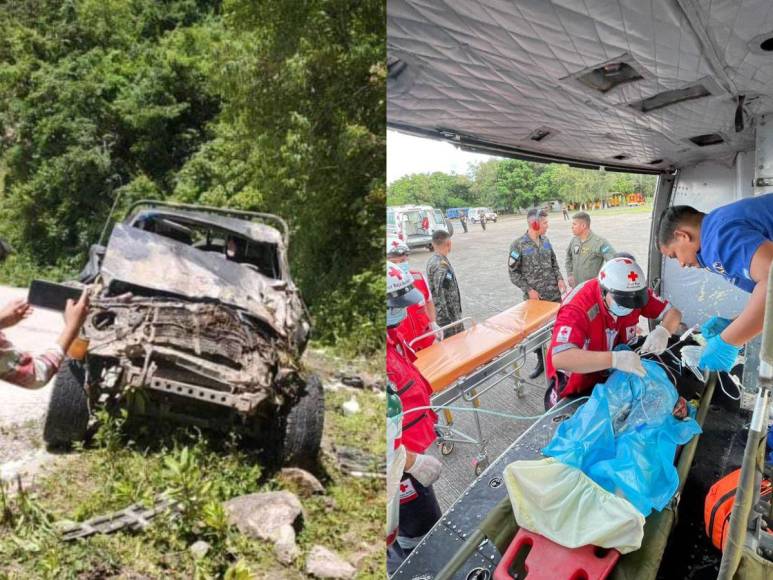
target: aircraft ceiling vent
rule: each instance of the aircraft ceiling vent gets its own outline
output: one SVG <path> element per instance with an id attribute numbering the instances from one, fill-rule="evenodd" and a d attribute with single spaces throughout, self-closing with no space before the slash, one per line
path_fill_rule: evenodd
<path id="1" fill-rule="evenodd" d="M 703 83 L 697 83 L 689 86 L 678 89 L 665 91 L 639 101 L 629 103 L 629 106 L 643 113 L 648 113 L 669 106 L 695 99 L 710 96 L 713 94 Z"/>
<path id="2" fill-rule="evenodd" d="M 621 61 L 619 62 L 610 62 L 594 69 L 588 71 L 576 77 L 576 80 L 587 87 L 604 94 L 618 86 L 645 78 L 630 63 Z"/>

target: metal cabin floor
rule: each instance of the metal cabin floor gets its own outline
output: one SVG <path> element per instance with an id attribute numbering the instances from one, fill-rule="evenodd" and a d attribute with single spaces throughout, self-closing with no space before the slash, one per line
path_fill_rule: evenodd
<path id="1" fill-rule="evenodd" d="M 703 427 L 705 431 L 701 436 L 693 463 L 679 505 L 678 522 L 671 534 L 658 574 L 658 580 L 714 580 L 717 576 L 722 553 L 712 545 L 705 532 L 703 512 L 706 494 L 711 486 L 724 475 L 740 466 L 743 455 L 751 413 L 737 410 L 737 403 L 733 403 L 717 388 Z"/>

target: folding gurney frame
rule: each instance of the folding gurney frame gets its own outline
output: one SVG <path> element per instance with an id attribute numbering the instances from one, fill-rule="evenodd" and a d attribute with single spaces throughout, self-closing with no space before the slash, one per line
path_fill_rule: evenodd
<path id="1" fill-rule="evenodd" d="M 536 300 L 527 300 L 472 327 L 418 352 L 416 366 L 433 388 L 432 404 L 444 411 L 445 425 L 438 425 L 439 442 L 442 454 L 447 455 L 452 451 L 454 442 L 478 445 L 479 451 L 476 460 L 475 472 L 478 476 L 488 465 L 489 461 L 478 412 L 473 412 L 478 439 L 469 436 L 453 427 L 453 417 L 447 407 L 460 400 L 471 403 L 476 410 L 479 406 L 479 397 L 492 388 L 510 377 L 515 376 L 516 394 L 523 397 L 524 384 L 540 386 L 520 378 L 520 370 L 524 366 L 527 354 L 541 349 L 543 358 L 551 337 L 553 322 L 559 307 L 558 303 Z M 504 373 L 492 380 L 498 373 Z"/>

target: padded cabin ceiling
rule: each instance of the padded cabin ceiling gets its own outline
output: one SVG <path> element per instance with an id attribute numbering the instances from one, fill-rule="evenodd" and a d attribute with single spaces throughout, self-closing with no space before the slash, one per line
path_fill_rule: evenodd
<path id="1" fill-rule="evenodd" d="M 773 110 L 773 49 L 773 39 L 773 0 L 388 0 L 388 124 L 395 129 L 448 139 L 468 148 L 515 155 L 526 153 L 648 171 L 688 165 L 705 158 L 728 158 L 754 147 L 753 115 Z M 743 131 L 737 132 L 738 97 L 742 96 Z"/>

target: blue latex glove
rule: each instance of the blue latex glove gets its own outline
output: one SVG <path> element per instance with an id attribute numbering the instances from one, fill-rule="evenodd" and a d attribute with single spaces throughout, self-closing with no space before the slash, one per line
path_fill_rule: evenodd
<path id="1" fill-rule="evenodd" d="M 735 364 L 740 348 L 729 344 L 722 339 L 718 334 L 709 339 L 697 366 L 702 369 L 729 372 Z"/>
<path id="2" fill-rule="evenodd" d="M 707 340 L 718 335 L 731 324 L 732 320 L 717 316 L 713 316 L 700 327 L 701 333 Z"/>

